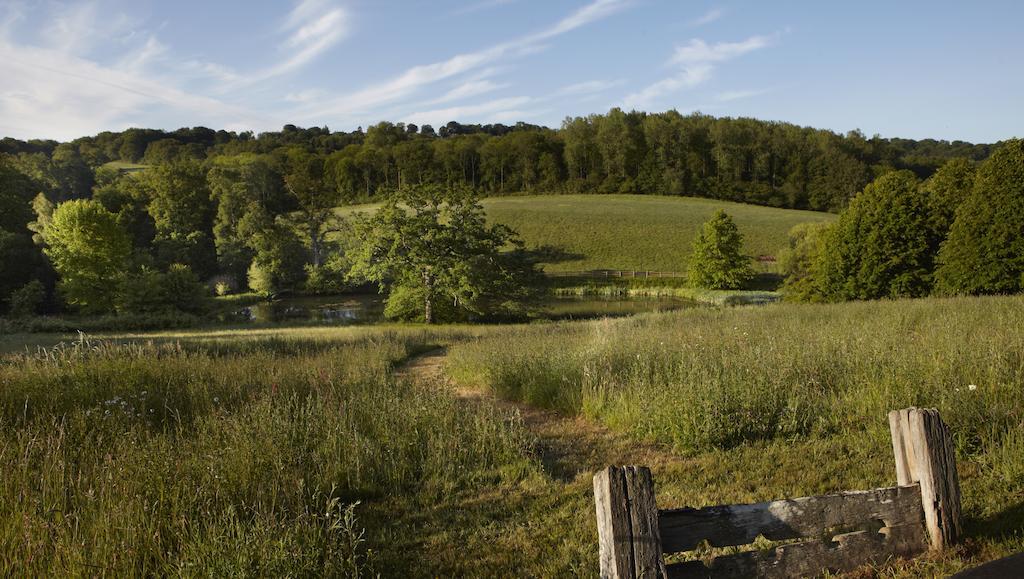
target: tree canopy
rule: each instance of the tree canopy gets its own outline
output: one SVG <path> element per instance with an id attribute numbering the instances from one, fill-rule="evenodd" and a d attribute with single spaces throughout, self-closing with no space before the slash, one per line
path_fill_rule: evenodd
<path id="1" fill-rule="evenodd" d="M 125 266 L 131 251 L 131 243 L 128 234 L 117 222 L 116 216 L 105 209 L 98 202 L 90 200 L 74 200 L 58 204 L 46 229 L 47 246 L 44 251 L 60 276 L 59 288 L 67 302 L 83 311 L 92 313 L 110 311 L 114 306 L 118 282 L 125 273 Z"/>
<path id="2" fill-rule="evenodd" d="M 1024 189 L 1024 140 L 1013 140 L 1003 145 L 978 170 L 969 197 L 957 208 L 955 220 L 938 256 L 939 267 L 936 273 L 940 291 L 946 293 L 985 294 L 1017 292 L 1024 288 Z"/>
<path id="3" fill-rule="evenodd" d="M 466 188 L 451 188 L 435 185 L 408 185 L 400 188 L 372 215 L 359 218 L 355 224 L 357 245 L 353 253 L 353 275 L 390 289 L 386 313 L 394 317 L 421 319 L 427 323 L 471 317 L 511 317 L 523 315 L 536 287 L 536 270 L 523 253 L 521 243 L 513 231 L 502 225 L 488 225 L 477 198 Z"/>
<path id="4" fill-rule="evenodd" d="M 722 210 L 718 210 L 704 225 L 694 240 L 693 251 L 689 264 L 688 276 L 690 284 L 695 287 L 720 290 L 729 289 L 740 289 L 754 276 L 749 257 L 743 254 L 743 237 L 731 217 Z"/>
<path id="5" fill-rule="evenodd" d="M 927 201 L 914 174 L 908 171 L 898 171 L 885 174 L 866 187 L 840 216 L 828 237 L 821 258 L 821 291 L 827 300 L 874 299 L 886 297 L 912 297 L 925 295 L 931 290 L 934 255 L 934 234 L 928 223 Z"/>

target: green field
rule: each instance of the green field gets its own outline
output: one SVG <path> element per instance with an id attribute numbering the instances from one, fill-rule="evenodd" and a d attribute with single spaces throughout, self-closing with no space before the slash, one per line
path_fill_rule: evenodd
<path id="1" fill-rule="evenodd" d="M 967 540 L 952 552 L 898 564 L 856 576 L 910 577 L 943 575 L 1024 547 L 1024 296 L 800 306 L 701 308 L 622 319 L 513 326 L 397 326 L 176 331 L 115 335 L 54 345 L 61 335 L 4 336 L 1 346 L 0 386 L 0 571 L 5 575 L 172 575 L 595 576 L 597 559 L 591 476 L 606 464 L 644 464 L 652 467 L 663 507 L 744 502 L 892 485 L 895 475 L 885 416 L 887 410 L 913 405 L 938 407 L 954 433 L 964 497 Z M 433 356 L 452 382 L 436 374 L 395 369 Z"/>
<path id="2" fill-rule="evenodd" d="M 599 269 L 618 269 L 684 272 L 693 240 L 701 225 L 720 207 L 732 216 L 746 239 L 746 252 L 752 256 L 777 256 L 786 243 L 787 231 L 798 223 L 828 221 L 836 218 L 832 214 L 807 211 L 781 209 L 698 198 L 630 195 L 544 195 L 487 198 L 482 201 L 490 219 L 515 229 L 530 247 L 550 246 L 566 253 L 565 260 L 545 265 L 547 271 L 565 271 Z M 370 209 L 370 205 L 350 208 L 346 212 Z"/>
<path id="3" fill-rule="evenodd" d="M 103 165 L 102 167 L 108 168 L 128 173 L 138 172 L 149 167 L 150 165 L 141 164 L 122 161 L 112 161 Z"/>

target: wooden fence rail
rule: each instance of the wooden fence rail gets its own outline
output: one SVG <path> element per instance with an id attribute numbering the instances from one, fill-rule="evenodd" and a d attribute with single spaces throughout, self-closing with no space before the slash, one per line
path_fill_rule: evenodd
<path id="1" fill-rule="evenodd" d="M 796 577 L 846 571 L 867 563 L 880 563 L 894 557 L 911 557 L 930 549 L 942 550 L 957 540 L 960 534 L 960 493 L 951 435 L 935 409 L 910 408 L 889 413 L 890 432 L 896 460 L 898 486 L 750 504 L 657 510 L 651 470 L 639 466 L 609 467 L 593 477 L 598 526 L 601 576 L 607 578 L 674 577 L 682 578 L 727 577 Z M 663 555 L 693 551 L 706 544 L 716 548 L 748 545 L 760 537 L 773 541 L 792 541 L 768 550 L 756 550 L 666 565 Z"/>
<path id="2" fill-rule="evenodd" d="M 607 279 L 615 279 L 619 278 L 630 279 L 661 279 L 686 278 L 687 274 L 683 272 L 639 270 L 622 270 L 601 269 L 597 270 L 565 271 L 559 271 L 545 272 L 546 277 L 559 278 Z"/>

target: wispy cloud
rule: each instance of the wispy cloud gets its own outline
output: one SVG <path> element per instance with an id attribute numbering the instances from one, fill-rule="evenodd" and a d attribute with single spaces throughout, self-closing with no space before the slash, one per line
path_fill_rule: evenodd
<path id="1" fill-rule="evenodd" d="M 505 58 L 520 56 L 537 51 L 545 42 L 618 12 L 630 4 L 632 0 L 594 0 L 588 4 L 576 10 L 549 27 L 532 34 L 476 51 L 456 55 L 446 60 L 412 67 L 389 80 L 337 98 L 320 106 L 303 110 L 303 116 L 308 118 L 353 117 L 366 113 L 384 103 L 393 102 L 410 96 L 423 87 L 460 75 L 465 74 Z"/>
<path id="2" fill-rule="evenodd" d="M 720 102 L 728 102 L 750 98 L 762 95 L 771 92 L 771 89 L 742 89 L 740 90 L 731 90 L 720 93 L 716 96 L 716 100 Z"/>
<path id="3" fill-rule="evenodd" d="M 698 27 L 706 25 L 716 21 L 723 17 L 725 14 L 725 9 L 717 7 L 709 10 L 701 16 L 690 21 L 689 25 L 692 27 Z"/>
<path id="4" fill-rule="evenodd" d="M 554 92 L 553 96 L 557 97 L 594 95 L 608 90 L 616 86 L 624 84 L 624 80 L 621 79 L 617 80 L 595 80 L 576 83 L 564 86 Z"/>
<path id="5" fill-rule="evenodd" d="M 512 4 L 519 0 L 483 0 L 469 4 L 455 10 L 450 14 L 453 16 L 461 16 Z"/>
<path id="6" fill-rule="evenodd" d="M 643 108 L 663 97 L 681 90 L 694 88 L 708 81 L 712 76 L 717 65 L 724 62 L 772 45 L 778 40 L 778 34 L 767 36 L 762 35 L 752 36 L 739 42 L 719 42 L 711 45 L 700 39 L 692 39 L 685 45 L 677 47 L 667 65 L 678 68 L 673 75 L 657 81 L 636 92 L 627 95 L 623 100 L 623 106 L 634 108 Z"/>
<path id="7" fill-rule="evenodd" d="M 330 0 L 300 0 L 287 16 L 279 32 L 287 37 L 279 44 L 278 49 L 283 55 L 283 59 L 265 68 L 243 75 L 217 70 L 225 80 L 229 80 L 221 91 L 234 90 L 288 74 L 306 65 L 347 37 L 350 32 L 350 16 L 347 11 Z"/>
<path id="8" fill-rule="evenodd" d="M 691 28 L 695 28 L 709 25 L 725 15 L 725 8 L 712 8 L 706 12 L 692 19 L 689 24 Z"/>
<path id="9" fill-rule="evenodd" d="M 777 39 L 778 35 L 766 36 L 751 36 L 743 41 L 735 42 L 721 42 L 711 45 L 700 39 L 692 39 L 686 46 L 677 47 L 669 64 L 689 65 L 694 64 L 718 62 L 729 60 L 748 53 L 772 45 Z"/>
<path id="10" fill-rule="evenodd" d="M 512 118 L 511 113 L 521 113 L 521 107 L 531 103 L 534 99 L 524 96 L 497 99 L 481 103 L 430 110 L 414 112 L 403 117 L 416 124 L 440 123 L 454 119 L 462 119 L 468 121 L 472 121 L 484 116 L 498 120 L 504 119 L 508 120 Z"/>

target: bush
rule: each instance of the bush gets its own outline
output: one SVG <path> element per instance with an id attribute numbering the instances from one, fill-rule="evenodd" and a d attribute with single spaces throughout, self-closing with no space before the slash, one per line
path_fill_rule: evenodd
<path id="1" fill-rule="evenodd" d="M 164 273 L 145 267 L 140 273 L 127 277 L 122 283 L 118 296 L 117 309 L 120 314 L 137 313 L 147 314 L 176 312 L 199 313 L 205 311 L 209 300 L 207 288 L 202 284 L 189 267 L 181 264 L 174 264 Z"/>
<path id="2" fill-rule="evenodd" d="M 46 296 L 45 288 L 41 282 L 37 280 L 32 280 L 25 285 L 11 293 L 9 300 L 9 310 L 12 317 L 24 317 L 38 314 Z"/>
<path id="3" fill-rule="evenodd" d="M 694 241 L 693 252 L 689 266 L 689 278 L 691 285 L 701 288 L 712 289 L 740 289 L 753 278 L 754 274 L 750 264 L 750 258 L 742 254 L 743 238 L 731 217 L 722 210 L 718 210 L 712 218 L 706 222 Z"/>
<path id="4" fill-rule="evenodd" d="M 1010 140 L 999 149 L 978 169 L 970 197 L 959 206 L 947 239 L 941 248 L 938 259 L 940 266 L 936 272 L 937 286 L 941 293 L 985 294 L 1017 292 L 1024 288 L 1024 140 Z"/>
<path id="5" fill-rule="evenodd" d="M 854 198 L 827 237 L 819 265 L 821 276 L 820 290 L 825 299 L 835 301 L 924 296 L 931 290 L 936 235 L 929 226 L 926 198 L 914 174 L 909 171 L 895 171 L 881 176 Z"/>

